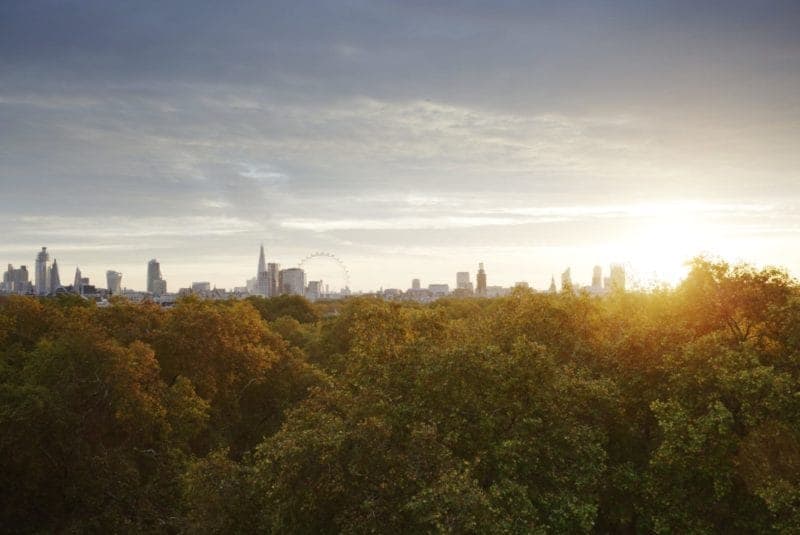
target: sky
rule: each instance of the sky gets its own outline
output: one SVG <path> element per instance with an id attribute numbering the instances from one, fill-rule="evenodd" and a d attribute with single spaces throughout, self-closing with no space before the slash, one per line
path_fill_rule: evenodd
<path id="1" fill-rule="evenodd" d="M 698 254 L 800 271 L 800 6 L 797 2 L 609 1 L 364 1 L 268 2 L 0 0 L 0 263 L 33 265 L 37 250 L 46 245 L 68 282 L 76 266 L 101 287 L 108 268 L 123 272 L 123 287 L 144 288 L 147 260 L 157 257 L 171 291 L 201 280 L 229 289 L 254 276 L 262 242 L 269 260 L 290 268 L 315 251 L 333 253 L 349 268 L 352 289 L 409 288 L 412 278 L 454 286 L 456 271 L 474 271 L 484 262 L 490 286 L 526 281 L 540 290 L 569 266 L 576 284 L 589 284 L 593 265 L 624 264 L 631 286 L 678 281 L 689 258 Z M 314 259 L 305 263 L 311 278 L 336 279 L 336 269 Z"/>

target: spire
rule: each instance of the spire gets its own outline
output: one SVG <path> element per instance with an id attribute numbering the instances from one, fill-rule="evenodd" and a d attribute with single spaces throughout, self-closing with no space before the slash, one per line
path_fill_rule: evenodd
<path id="1" fill-rule="evenodd" d="M 265 254 L 263 244 L 261 244 L 258 265 L 257 276 L 262 273 L 267 271 L 265 258 Z"/>
<path id="2" fill-rule="evenodd" d="M 57 260 L 54 258 L 52 265 L 50 269 L 50 292 L 54 293 L 61 285 L 58 267 Z"/>
<path id="3" fill-rule="evenodd" d="M 551 283 L 549 288 L 549 292 L 551 293 L 555 293 L 557 292 L 557 288 L 555 282 L 554 276 L 551 276 Z"/>
<path id="4" fill-rule="evenodd" d="M 73 290 L 74 292 L 80 294 L 82 293 L 81 288 L 82 282 L 81 284 L 82 276 L 81 272 L 79 268 L 79 267 L 76 266 L 75 279 L 74 277 Z"/>

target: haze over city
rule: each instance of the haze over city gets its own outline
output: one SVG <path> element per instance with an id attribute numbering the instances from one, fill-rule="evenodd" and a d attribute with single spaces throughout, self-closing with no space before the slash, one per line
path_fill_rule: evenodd
<path id="1" fill-rule="evenodd" d="M 147 260 L 158 257 L 165 275 L 175 289 L 201 279 L 229 289 L 254 276 L 260 243 L 271 260 L 290 268 L 312 251 L 331 251 L 348 265 L 353 290 L 409 286 L 411 279 L 451 283 L 456 271 L 473 271 L 483 261 L 492 284 L 507 286 L 523 280 L 542 290 L 568 266 L 575 280 L 588 284 L 594 264 L 623 263 L 634 280 L 677 282 L 688 258 L 701 253 L 800 270 L 800 133 L 800 8 L 794 2 L 630 2 L 486 3 L 358 2 L 137 3 L 82 2 L 9 2 L 0 4 L 0 262 L 32 265 L 37 251 L 46 245 L 68 275 L 77 267 L 98 282 L 109 268 L 123 272 L 126 287 L 144 288 Z"/>

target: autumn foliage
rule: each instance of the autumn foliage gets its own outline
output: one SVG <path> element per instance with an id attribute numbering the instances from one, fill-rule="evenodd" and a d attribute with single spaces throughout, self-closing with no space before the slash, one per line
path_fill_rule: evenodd
<path id="1" fill-rule="evenodd" d="M 800 533 L 800 287 L 783 271 L 695 259 L 688 278 L 675 290 L 619 293 L 601 298 L 580 294 L 541 294 L 520 289 L 507 298 L 444 300 L 425 306 L 359 298 L 317 307 L 298 298 L 217 302 L 187 298 L 171 309 L 119 300 L 102 309 L 76 299 L 3 298 L 0 302 L 0 532 L 219 533 L 755 533 Z"/>

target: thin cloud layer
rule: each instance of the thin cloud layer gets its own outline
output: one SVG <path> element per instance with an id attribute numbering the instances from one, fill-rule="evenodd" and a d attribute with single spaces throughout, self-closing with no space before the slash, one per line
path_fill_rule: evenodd
<path id="1" fill-rule="evenodd" d="M 557 266 L 611 261 L 596 245 L 625 261 L 639 231 L 667 221 L 705 226 L 708 243 L 693 243 L 709 251 L 740 239 L 739 256 L 800 268 L 788 245 L 799 227 L 793 208 L 800 198 L 798 127 L 800 120 L 800 11 L 795 3 L 716 3 L 566 2 L 434 3 L 369 1 L 269 3 L 143 2 L 128 6 L 100 2 L 9 2 L 0 5 L 0 206 L 7 237 L 0 243 L 0 259 L 29 265 L 41 244 L 68 255 L 58 262 L 79 263 L 99 278 L 107 267 L 131 266 L 125 284 L 142 286 L 146 259 L 156 255 L 187 286 L 197 265 L 230 265 L 215 272 L 218 286 L 240 285 L 254 268 L 238 263 L 264 242 L 275 259 L 291 264 L 311 250 L 331 250 L 352 264 L 354 287 L 406 286 L 421 253 L 443 276 L 497 258 L 496 280 L 516 281 L 515 269 L 541 281 Z M 523 266 L 498 260 L 514 249 Z"/>

